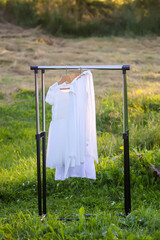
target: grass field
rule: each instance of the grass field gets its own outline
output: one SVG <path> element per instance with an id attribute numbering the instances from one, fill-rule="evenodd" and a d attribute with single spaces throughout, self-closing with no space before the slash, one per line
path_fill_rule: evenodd
<path id="1" fill-rule="evenodd" d="M 53 36 L 45 35 L 38 29 L 23 29 L 7 23 L 0 23 L 0 147 L 0 149 L 0 239 L 95 239 L 160 240 L 160 211 L 159 207 L 160 189 L 160 177 L 151 170 L 151 163 L 156 167 L 160 167 L 160 126 L 159 122 L 160 116 L 160 91 L 159 46 L 160 38 L 120 38 L 112 37 L 108 38 L 66 39 L 53 38 Z M 64 181 L 54 181 L 54 171 L 47 168 L 47 200 L 48 216 L 42 224 L 38 216 L 36 179 L 35 108 L 34 82 L 33 73 L 29 69 L 29 65 L 60 65 L 80 64 L 131 64 L 131 71 L 127 71 L 128 79 L 128 93 L 129 115 L 131 178 L 132 213 L 124 218 L 123 160 L 122 117 L 122 76 L 120 72 L 105 72 L 93 71 L 95 84 L 97 115 L 97 131 L 99 162 L 96 166 L 97 180 L 71 178 Z M 46 88 L 59 79 L 63 72 L 46 72 Z M 81 221 L 67 222 L 61 222 L 56 219 L 60 217 L 77 217 L 78 215 Z M 46 129 L 48 129 L 51 118 L 51 108 L 46 103 Z M 90 220 L 86 221 L 83 216 L 88 213 L 93 214 Z"/>

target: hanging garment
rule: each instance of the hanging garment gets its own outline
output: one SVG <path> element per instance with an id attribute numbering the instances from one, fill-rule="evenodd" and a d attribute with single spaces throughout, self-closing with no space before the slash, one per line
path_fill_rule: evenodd
<path id="1" fill-rule="evenodd" d="M 98 162 L 97 146 L 96 129 L 95 106 L 93 79 L 92 75 L 90 71 L 85 71 L 70 84 L 74 86 L 74 92 L 76 92 L 77 104 L 77 123 L 78 129 L 77 127 L 78 132 L 77 134 L 79 142 L 78 143 L 79 148 L 78 157 L 85 158 L 85 163 L 80 165 L 73 168 L 69 168 L 67 176 L 64 176 L 64 167 L 56 167 L 55 178 L 57 180 L 63 180 L 68 177 L 83 177 L 94 179 L 96 178 L 94 159 Z M 85 144 L 83 148 L 84 139 L 85 137 Z"/>
<path id="2" fill-rule="evenodd" d="M 74 92 L 71 87 L 68 91 L 64 90 L 63 91 L 59 90 L 67 84 L 60 85 L 60 86 L 56 83 L 50 87 L 46 97 L 46 102 L 52 105 L 52 120 L 50 124 L 48 137 L 47 156 L 46 166 L 51 168 L 55 168 L 58 166 L 65 166 L 65 176 L 69 167 L 72 166 L 80 165 L 80 162 L 76 161 L 77 152 L 76 135 L 76 121 L 75 116 L 76 118 L 75 99 L 74 101 L 75 96 Z"/>
<path id="3" fill-rule="evenodd" d="M 96 129 L 95 110 L 95 101 L 94 92 L 93 79 L 92 75 L 90 71 L 85 71 L 73 80 L 69 85 L 64 83 L 60 85 L 56 83 L 50 87 L 46 97 L 46 102 L 52 105 L 52 119 L 49 130 L 47 153 L 47 167 L 54 168 L 56 167 L 55 178 L 57 180 L 63 180 L 68 177 L 85 177 L 94 179 L 96 178 L 94 160 L 98 162 L 97 147 Z M 60 89 L 64 88 L 66 86 L 71 89 L 61 91 Z M 61 115 L 61 118 L 57 117 Z"/>

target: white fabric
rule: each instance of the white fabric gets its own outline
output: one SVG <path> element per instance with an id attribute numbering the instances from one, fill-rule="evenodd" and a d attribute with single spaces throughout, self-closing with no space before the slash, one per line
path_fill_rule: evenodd
<path id="1" fill-rule="evenodd" d="M 92 75 L 90 71 L 85 71 L 72 81 L 71 85 L 66 85 L 64 82 L 62 85 L 54 84 L 49 88 L 46 98 L 46 102 L 52 105 L 52 119 L 49 130 L 47 153 L 47 167 L 54 168 L 56 167 L 55 178 L 57 180 L 63 180 L 69 177 L 85 177 L 95 179 L 96 177 L 94 161 L 95 159 L 98 163 L 97 145 L 96 130 L 95 105 L 95 97 L 94 92 L 93 79 Z M 59 89 L 65 86 L 70 87 L 69 91 L 62 91 Z"/>
<path id="2" fill-rule="evenodd" d="M 87 78 L 88 78 L 86 82 L 87 82 L 88 101 L 87 112 L 86 122 L 87 122 L 89 127 L 87 127 L 86 132 L 87 145 L 86 150 L 86 155 L 90 156 L 91 157 L 96 160 L 97 164 L 98 162 L 97 144 L 96 127 L 96 119 L 95 102 L 95 97 L 93 79 L 92 74 L 89 70 L 87 73 Z"/>
<path id="3" fill-rule="evenodd" d="M 80 165 L 80 166 L 71 167 L 69 168 L 67 173 L 65 177 L 64 171 L 64 167 L 57 167 L 55 173 L 55 180 L 64 180 L 69 177 L 79 177 L 83 178 L 96 179 L 96 175 L 95 166 L 93 158 L 89 157 L 86 157 L 85 162 L 85 163 Z"/>
<path id="4" fill-rule="evenodd" d="M 61 91 L 59 85 L 55 84 L 51 87 L 50 87 L 46 97 L 46 102 L 52 105 L 52 120 L 50 124 L 48 137 L 47 156 L 46 166 L 51 168 L 55 168 L 58 166 L 65 166 L 65 175 L 66 175 L 69 167 L 72 166 L 80 165 L 80 163 L 76 161 L 77 151 L 76 138 L 77 140 L 76 131 L 75 106 L 74 93 L 71 87 L 69 91 Z M 63 88 L 65 85 L 63 83 Z"/>

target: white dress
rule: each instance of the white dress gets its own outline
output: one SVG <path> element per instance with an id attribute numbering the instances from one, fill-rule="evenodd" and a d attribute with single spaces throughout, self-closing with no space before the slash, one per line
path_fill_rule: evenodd
<path id="1" fill-rule="evenodd" d="M 56 83 L 50 87 L 46 97 L 46 102 L 52 105 L 52 119 L 49 130 L 47 153 L 47 167 L 56 168 L 55 177 L 56 180 L 63 180 L 69 177 L 83 177 L 95 179 L 96 177 L 95 169 L 94 160 L 98 161 L 96 132 L 95 109 L 94 88 L 92 75 L 90 71 L 85 71 L 80 75 L 76 78 L 72 82 L 69 86 L 70 90 L 68 91 L 62 91 L 59 89 L 66 86 L 66 84 L 59 85 Z"/>
<path id="2" fill-rule="evenodd" d="M 75 109 L 75 100 L 74 102 L 75 95 L 72 89 L 63 91 L 60 90 L 61 85 L 60 87 L 57 83 L 50 87 L 46 97 L 46 102 L 52 105 L 52 120 L 50 124 L 48 137 L 47 156 L 46 166 L 51 168 L 55 168 L 59 166 L 65 166 L 65 175 L 67 172 L 69 167 L 72 166 L 81 165 L 76 160 L 77 153 L 76 136 L 76 132 L 77 126 L 76 128 Z M 63 88 L 65 85 L 63 83 Z"/>

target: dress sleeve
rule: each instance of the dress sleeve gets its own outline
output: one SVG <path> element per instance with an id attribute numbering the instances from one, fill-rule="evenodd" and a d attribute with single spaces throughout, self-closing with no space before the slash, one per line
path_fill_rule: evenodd
<path id="1" fill-rule="evenodd" d="M 55 100 L 55 96 L 57 92 L 57 87 L 58 89 L 57 84 L 56 82 L 55 84 L 54 84 L 50 87 L 49 88 L 47 93 L 46 96 L 45 100 L 48 104 L 53 105 L 54 105 Z"/>

